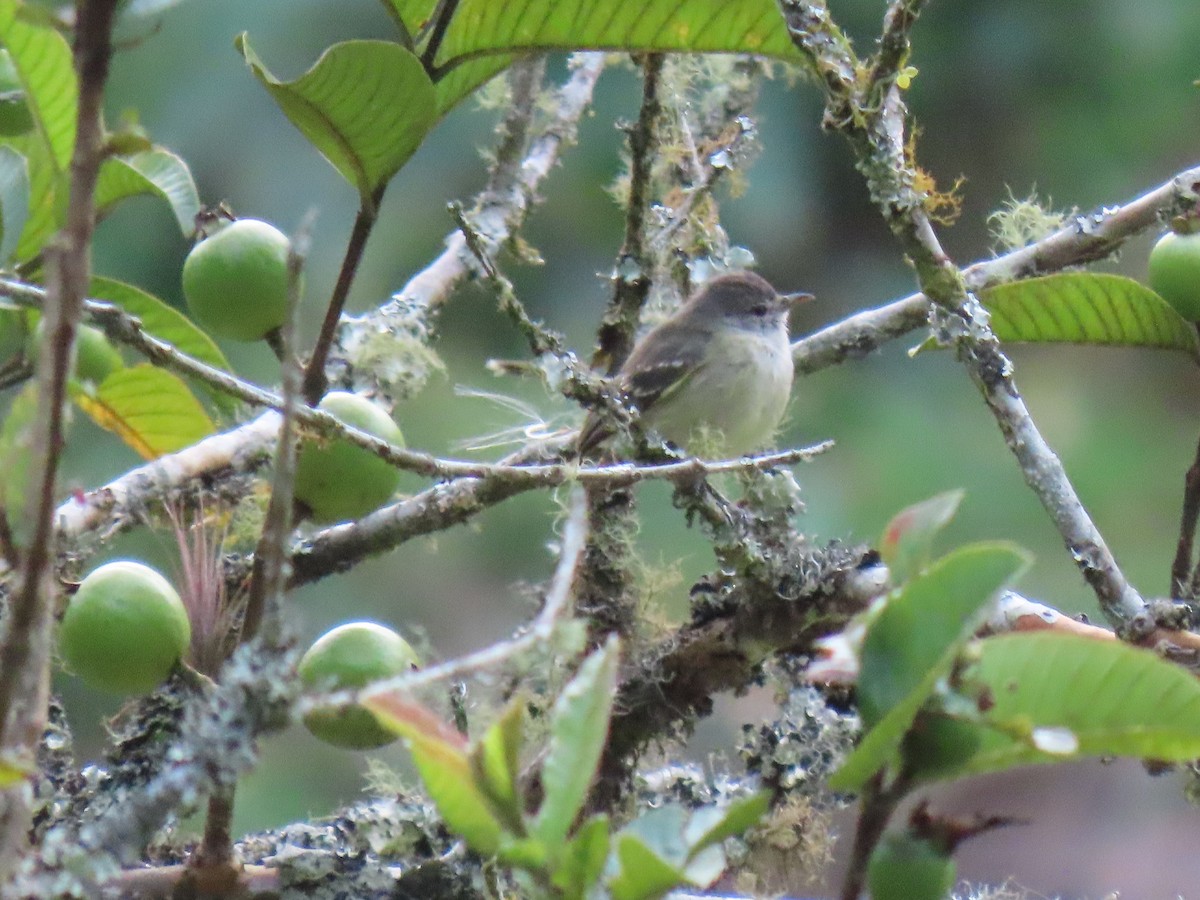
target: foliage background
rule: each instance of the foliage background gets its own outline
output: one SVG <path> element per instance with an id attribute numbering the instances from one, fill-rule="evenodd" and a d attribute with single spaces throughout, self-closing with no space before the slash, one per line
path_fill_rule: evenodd
<path id="1" fill-rule="evenodd" d="M 1198 160 L 1200 20 L 1191 0 L 958 1 L 931 5 L 915 31 L 913 110 L 924 131 L 919 157 L 945 187 L 965 175 L 963 215 L 944 242 L 960 264 L 992 252 L 986 217 L 1011 195 L 1038 194 L 1083 210 L 1129 198 Z M 135 106 L 152 136 L 191 164 L 203 198 L 293 229 L 310 207 L 319 211 L 307 280 L 306 333 L 313 335 L 357 205 L 355 195 L 285 120 L 233 51 L 233 35 L 248 30 L 260 55 L 282 77 L 295 77 L 336 39 L 395 36 L 381 5 L 370 0 L 209 0 L 170 9 L 156 34 L 143 31 L 115 61 L 107 114 Z M 837 450 L 798 471 L 808 500 L 807 527 L 818 536 L 871 541 L 894 510 L 937 491 L 962 485 L 969 493 L 949 540 L 1011 537 L 1038 555 L 1021 588 L 1063 610 L 1096 614 L 1095 604 L 966 377 L 947 354 L 905 355 L 911 341 L 797 382 L 783 444 L 836 438 Z M 1018 385 L 1132 582 L 1148 597 L 1166 592 L 1184 472 L 1194 453 L 1200 409 L 1194 363 L 1176 354 L 1061 348 L 1014 348 Z M 1033 825 L 982 838 L 960 857 L 963 877 L 997 880 L 1012 872 L 1044 894 L 1166 896 L 1200 883 L 1199 818 L 1182 800 L 1179 776 L 1151 779 L 1136 765 L 1084 765 L 974 781 L 942 792 L 946 806 L 1029 817 Z M 820 297 L 793 318 L 796 334 L 912 291 L 913 281 L 839 142 L 820 133 L 818 92 L 779 76 L 765 90 L 759 121 L 763 148 L 739 198 L 724 197 L 724 223 L 734 241 L 753 250 L 761 272 L 782 289 L 811 289 Z M 519 584 L 548 574 L 555 498 L 528 493 L 486 512 L 476 526 L 415 543 L 294 595 L 297 623 L 304 641 L 349 618 L 374 617 L 428 638 L 440 654 L 455 654 L 506 634 L 529 610 Z M 542 267 L 508 267 L 527 306 L 586 352 L 609 290 L 606 277 L 621 237 L 621 214 L 604 190 L 619 172 L 622 137 L 611 122 L 636 115 L 639 83 L 629 67 L 616 67 L 603 80 L 595 109 L 525 233 L 546 261 Z M 452 223 L 444 205 L 481 187 L 494 115 L 469 100 L 442 123 L 390 188 L 350 302 L 359 310 L 379 303 L 436 253 Z M 440 346 L 448 372 L 396 413 L 411 446 L 461 456 L 458 442 L 521 421 L 510 411 L 453 393 L 460 384 L 524 397 L 546 416 L 570 412 L 533 385 L 493 380 L 482 360 L 523 354 L 523 345 L 481 288 L 469 287 L 445 311 Z M 264 764 L 239 788 L 237 828 L 256 829 L 329 812 L 361 790 L 364 758 L 326 748 L 296 728 L 264 746 Z M 180 304 L 179 271 L 187 247 L 164 206 L 138 199 L 100 226 L 94 267 Z M 677 568 L 684 580 L 661 597 L 664 615 L 680 615 L 687 579 L 711 563 L 702 540 L 685 529 L 662 486 L 647 486 L 640 550 L 653 576 Z M 77 419 L 66 470 L 66 481 L 91 487 L 137 464 L 131 452 Z M 766 697 L 727 702 L 692 742 L 696 756 L 733 746 L 735 719 L 766 714 Z M 94 712 L 115 712 L 114 702 L 63 677 L 60 681 L 83 749 L 100 747 Z M 834 15 L 865 40 L 877 32 L 881 3 L 833 3 Z M 266 348 L 223 347 L 244 375 L 270 382 L 276 369 Z M 169 535 L 118 541 L 110 552 L 172 561 Z M 1140 279 L 1151 237 L 1128 247 L 1118 269 Z M 1096 862 L 1106 856 L 1123 860 L 1112 871 Z M 399 765 L 400 750 L 378 754 Z"/>

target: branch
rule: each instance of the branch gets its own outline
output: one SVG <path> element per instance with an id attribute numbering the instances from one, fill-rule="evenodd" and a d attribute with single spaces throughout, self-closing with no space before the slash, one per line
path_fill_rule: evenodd
<path id="1" fill-rule="evenodd" d="M 1069 223 L 1043 239 L 990 260 L 979 261 L 962 270 L 963 278 L 968 289 L 975 292 L 993 285 L 1048 274 L 1111 256 L 1131 237 L 1195 205 L 1200 196 L 1200 166 L 1181 171 L 1171 179 L 1124 204 L 1105 207 L 1091 214 L 1074 216 Z M 848 359 L 861 357 L 887 342 L 927 323 L 930 308 L 929 299 L 921 292 L 874 309 L 860 312 L 793 343 L 792 348 L 797 372 L 807 374 Z"/>
<path id="2" fill-rule="evenodd" d="M 1054 521 L 1073 560 L 1095 592 L 1106 615 L 1114 624 L 1131 625 L 1146 608 L 1142 599 L 1126 579 L 1080 501 L 1061 464 L 1036 427 L 1014 383 L 1012 363 L 1004 356 L 982 309 L 962 274 L 942 248 L 924 206 L 927 196 L 917 185 L 917 172 L 906 152 L 905 123 L 906 110 L 901 92 L 893 83 L 882 98 L 865 95 L 855 80 L 844 76 L 858 70 L 858 61 L 821 4 L 782 0 L 785 18 L 795 45 L 812 59 L 824 77 L 827 102 L 825 124 L 848 138 L 871 194 L 906 254 L 913 262 L 922 291 L 935 304 L 934 325 L 956 348 L 960 359 L 993 414 L 1028 483 Z"/>
<path id="3" fill-rule="evenodd" d="M 379 510 L 360 520 L 327 528 L 303 543 L 292 557 L 293 574 L 290 588 L 348 569 L 363 558 L 385 552 L 412 538 L 463 523 L 482 510 L 527 490 L 553 487 L 570 482 L 621 487 L 656 478 L 686 484 L 706 475 L 790 465 L 830 449 L 830 442 L 812 447 L 764 454 L 736 460 L 709 462 L 693 459 L 671 463 L 647 465 L 628 463 L 582 468 L 561 464 L 496 466 L 484 474 L 456 479 Z"/>
<path id="4" fill-rule="evenodd" d="M 371 233 L 378 217 L 379 207 L 382 202 L 386 187 L 386 182 L 376 189 L 368 199 L 364 197 L 357 212 L 338 276 L 315 345 L 304 374 L 303 385 L 304 399 L 314 407 L 324 394 L 328 386 L 325 367 L 348 296 Z M 289 358 L 284 355 L 283 360 L 285 365 L 289 363 Z"/>
<path id="5" fill-rule="evenodd" d="M 659 96 L 659 85 L 665 59 L 664 54 L 646 54 L 642 64 L 643 78 L 643 94 L 638 120 L 629 130 L 629 188 L 626 209 L 624 238 L 615 269 L 614 292 L 598 332 L 598 347 L 593 360 L 593 365 L 602 365 L 610 376 L 616 373 L 631 350 L 640 315 L 651 285 L 652 261 L 646 251 L 645 216 L 650 201 L 651 179 L 654 155 L 659 150 L 658 127 L 663 111 Z"/>
<path id="6" fill-rule="evenodd" d="M 64 405 L 76 334 L 90 273 L 90 249 L 95 220 L 94 192 L 104 150 L 102 115 L 104 90 L 108 75 L 116 0 L 92 0 L 78 4 L 74 56 L 79 83 L 75 146 L 72 154 L 65 225 L 48 253 L 47 347 L 41 355 L 38 380 L 41 416 L 34 429 L 34 443 L 29 486 L 30 540 L 21 560 L 20 580 L 11 598 L 0 656 L 0 755 L 10 759 L 30 758 L 45 724 L 49 685 L 50 648 L 55 592 L 51 590 L 51 568 L 56 550 L 54 513 L 57 471 L 64 440 Z M 0 872 L 9 873 L 28 838 L 31 799 L 27 790 L 8 790 L 0 798 Z"/>
<path id="7" fill-rule="evenodd" d="M 571 58 L 572 77 L 549 97 L 549 115 L 529 132 L 528 150 L 519 165 L 505 165 L 499 158 L 487 185 L 468 216 L 475 231 L 486 236 L 490 246 L 499 248 L 514 235 L 538 200 L 537 190 L 559 159 L 561 151 L 574 140 L 578 122 L 590 104 L 594 87 L 606 63 L 603 53 L 575 53 Z M 428 337 L 430 319 L 473 268 L 473 259 L 461 231 L 455 230 L 446 238 L 446 248 L 437 259 L 411 279 L 389 302 L 361 317 L 344 319 L 339 333 L 336 363 L 343 370 L 338 378 L 340 384 L 354 388 L 367 388 L 388 394 L 398 390 L 397 384 L 371 369 L 378 368 L 371 346 L 380 334 L 414 334 L 419 340 Z"/>

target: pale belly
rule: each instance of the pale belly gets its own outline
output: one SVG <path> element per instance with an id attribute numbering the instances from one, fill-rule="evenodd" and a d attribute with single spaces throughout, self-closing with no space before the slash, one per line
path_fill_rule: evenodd
<path id="1" fill-rule="evenodd" d="M 768 343 L 748 338 L 732 338 L 728 343 L 727 365 L 735 371 L 731 376 L 714 377 L 711 371 L 702 370 L 694 375 L 683 391 L 688 395 L 685 403 L 672 404 L 648 417 L 648 424 L 673 443 L 686 448 L 690 441 L 721 449 L 723 456 L 739 456 L 759 448 L 770 441 L 782 418 L 789 400 L 793 373 L 787 337 Z M 702 442 L 696 433 L 701 430 L 714 439 Z"/>

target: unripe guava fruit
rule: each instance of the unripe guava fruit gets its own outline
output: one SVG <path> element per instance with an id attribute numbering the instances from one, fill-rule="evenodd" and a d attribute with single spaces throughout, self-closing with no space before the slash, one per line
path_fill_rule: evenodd
<path id="1" fill-rule="evenodd" d="M 403 673 L 418 664 L 416 653 L 406 640 L 387 627 L 371 622 L 355 622 L 341 625 L 324 634 L 306 652 L 299 663 L 298 672 L 305 689 L 327 691 L 357 688 L 378 680 Z M 304 722 L 311 733 L 321 740 L 342 748 L 362 750 L 383 746 L 396 740 L 397 735 L 381 726 L 369 711 L 360 707 L 352 707 L 340 710 L 315 710 L 305 715 Z"/>
<path id="2" fill-rule="evenodd" d="M 945 900 L 950 894 L 956 879 L 956 867 L 953 857 L 936 848 L 930 841 L 907 831 L 886 833 L 875 849 L 868 864 L 867 881 L 871 900 Z"/>
<path id="3" fill-rule="evenodd" d="M 1200 233 L 1181 234 L 1171 231 L 1162 236 L 1151 250 L 1148 272 L 1150 286 L 1184 318 L 1193 322 L 1200 321 Z"/>
<path id="4" fill-rule="evenodd" d="M 109 341 L 102 330 L 81 323 L 76 329 L 74 378 L 99 384 L 112 372 L 124 366 L 124 361 L 120 353 Z M 34 329 L 28 349 L 29 358 L 35 362 L 39 357 L 45 338 L 45 319 L 41 318 Z"/>
<path id="5" fill-rule="evenodd" d="M 191 642 L 188 614 L 177 592 L 161 574 L 149 567 L 133 561 L 114 561 L 101 566 L 86 576 L 68 602 L 58 635 L 58 648 L 65 665 L 93 687 L 120 694 L 135 694 L 149 691 L 166 679 Z"/>
<path id="6" fill-rule="evenodd" d="M 296 461 L 295 497 L 306 509 L 314 521 L 323 524 L 357 519 L 377 509 L 389 500 L 396 491 L 401 477 L 399 470 L 370 452 L 343 439 L 305 438 L 300 447 Z M 328 412 L 343 422 L 400 447 L 404 446 L 403 433 L 385 410 L 363 397 L 345 392 L 329 392 L 317 407 Z"/>
<path id="7" fill-rule="evenodd" d="M 258 341 L 283 324 L 288 309 L 288 276 L 287 265 L 290 243 L 286 235 L 268 223 L 253 219 L 239 219 L 224 226 L 195 245 L 185 260 L 182 273 L 183 291 L 193 318 L 212 334 L 233 340 Z"/>

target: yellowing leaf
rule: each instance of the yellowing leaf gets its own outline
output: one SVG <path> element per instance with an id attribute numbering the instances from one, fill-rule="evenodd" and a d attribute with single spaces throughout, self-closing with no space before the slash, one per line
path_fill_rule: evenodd
<path id="1" fill-rule="evenodd" d="M 78 390 L 72 392 L 76 404 L 99 426 L 116 434 L 145 459 L 151 459 L 180 450 L 215 432 L 216 427 L 200 403 L 181 380 L 171 373 L 147 364 L 113 371 L 92 395 Z"/>

